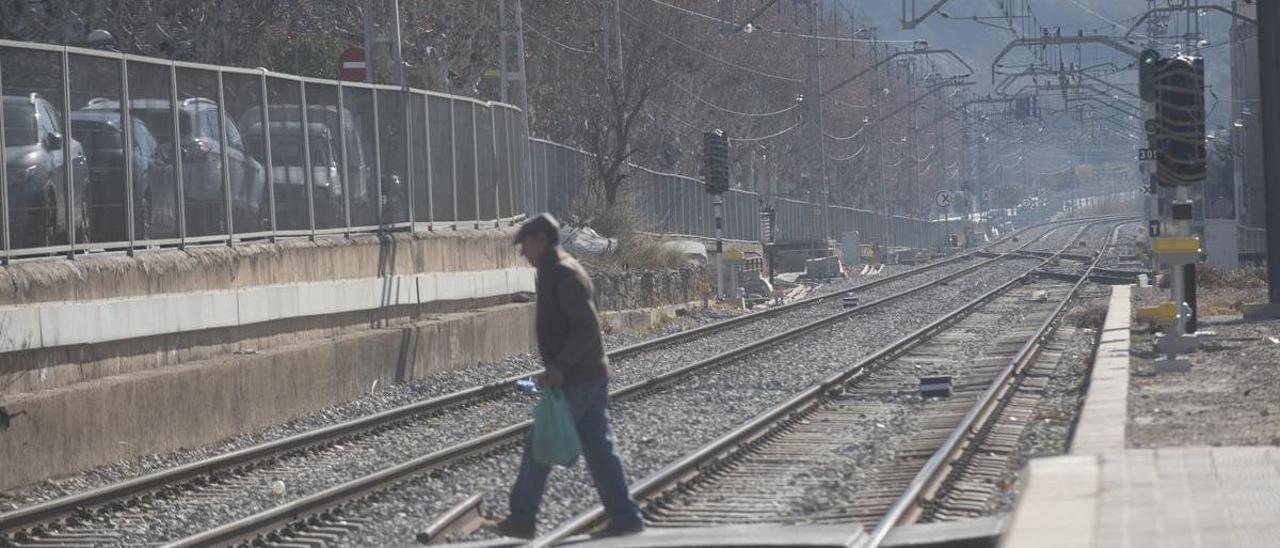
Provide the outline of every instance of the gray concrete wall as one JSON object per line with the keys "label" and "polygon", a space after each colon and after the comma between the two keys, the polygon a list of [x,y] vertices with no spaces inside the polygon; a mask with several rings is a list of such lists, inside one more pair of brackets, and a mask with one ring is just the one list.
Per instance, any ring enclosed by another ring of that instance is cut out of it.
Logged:
{"label": "gray concrete wall", "polygon": [[0,271],[0,395],[56,388],[72,383],[206,359],[249,349],[260,351],[321,336],[335,336],[379,322],[412,320],[425,313],[446,312],[507,302],[512,292],[532,290],[533,274],[510,244],[510,229],[322,239],[314,242],[303,239],[271,243],[144,252],[132,257],[117,255],[19,263]]}
{"label": "gray concrete wall", "polygon": [[80,301],[231,289],[270,285],[373,278],[430,272],[449,272],[526,267],[509,241],[514,229],[441,231],[427,233],[379,235],[357,234],[349,238],[291,239],[276,243],[262,242],[239,244],[235,247],[214,246],[177,250],[140,251],[133,257],[118,255],[81,257],[74,261],[58,260],[23,262],[0,269],[0,306],[60,301]]}
{"label": "gray concrete wall", "polygon": [[374,385],[409,381],[435,371],[470,366],[533,350],[532,304],[507,304],[476,311],[454,313],[412,323],[373,328],[336,337],[285,345],[253,354],[234,354],[72,384],[54,389],[0,397],[0,412],[9,419],[0,423],[0,489],[27,484],[125,458],[205,444],[249,430],[260,428],[330,405],[347,401],[371,390]]}

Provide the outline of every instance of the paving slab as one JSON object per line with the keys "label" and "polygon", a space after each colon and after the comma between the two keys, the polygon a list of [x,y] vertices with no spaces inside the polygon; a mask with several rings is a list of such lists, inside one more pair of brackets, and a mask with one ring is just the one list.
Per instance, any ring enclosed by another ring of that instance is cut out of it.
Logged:
{"label": "paving slab", "polygon": [[592,539],[584,537],[571,539],[562,545],[587,548],[628,548],[651,547],[714,546],[780,546],[803,547],[842,547],[849,546],[864,536],[863,528],[856,524],[826,525],[808,525],[802,526],[779,524],[775,525],[733,525],[714,527],[682,528],[650,528],[641,534],[619,537]]}
{"label": "paving slab", "polygon": [[1195,547],[1216,548],[1275,547],[1280,536],[1280,447],[1168,447],[1155,449],[1138,449],[1036,459],[1030,463],[1021,497],[1001,546],[1006,548],[1101,547],[1133,548],[1144,547]]}

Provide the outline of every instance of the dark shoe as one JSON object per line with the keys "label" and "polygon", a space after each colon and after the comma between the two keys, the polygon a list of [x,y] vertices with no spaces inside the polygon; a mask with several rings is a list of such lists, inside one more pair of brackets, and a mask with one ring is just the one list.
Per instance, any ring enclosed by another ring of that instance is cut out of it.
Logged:
{"label": "dark shoe", "polygon": [[536,538],[536,523],[514,523],[504,519],[489,527],[494,531],[500,535],[507,537],[528,540]]}
{"label": "dark shoe", "polygon": [[617,524],[611,521],[605,529],[596,532],[590,536],[594,538],[600,538],[624,536],[636,534],[643,532],[646,528],[643,521],[636,521],[631,523],[621,524]]}

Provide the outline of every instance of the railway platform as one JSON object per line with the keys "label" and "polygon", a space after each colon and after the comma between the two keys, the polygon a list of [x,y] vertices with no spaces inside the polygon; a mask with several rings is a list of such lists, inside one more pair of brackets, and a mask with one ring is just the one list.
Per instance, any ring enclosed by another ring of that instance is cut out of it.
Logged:
{"label": "railway platform", "polygon": [[1280,536],[1280,448],[1269,446],[1213,446],[1193,445],[1132,448],[1128,440],[1131,357],[1128,309],[1130,287],[1116,287],[1098,350],[1091,383],[1070,454],[1031,460],[1024,478],[1021,496],[1000,544],[1002,548],[1183,546],[1194,547],[1273,547]]}

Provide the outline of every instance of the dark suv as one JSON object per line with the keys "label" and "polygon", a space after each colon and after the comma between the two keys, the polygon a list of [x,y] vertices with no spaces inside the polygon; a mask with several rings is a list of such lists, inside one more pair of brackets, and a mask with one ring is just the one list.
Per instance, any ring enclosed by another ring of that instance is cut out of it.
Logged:
{"label": "dark suv", "polygon": [[[96,241],[115,242],[127,239],[127,195],[123,158],[124,134],[119,110],[78,110],[70,115],[73,136],[83,144],[87,158],[90,181],[88,197],[90,220]],[[135,238],[140,239],[177,236],[176,186],[172,160],[142,121],[133,116],[131,123],[132,151],[129,155],[134,183],[133,193],[135,208]]]}
{"label": "dark suv", "polygon": [[[219,110],[216,102],[202,98],[189,98],[180,101],[178,107],[179,131],[187,230],[188,235],[207,235],[223,233],[227,230],[223,218],[224,198],[222,180],[222,148],[219,136]],[[226,131],[227,152],[235,230],[239,233],[262,230],[269,211],[265,183],[265,170],[246,150],[239,129],[229,116],[222,116]],[[135,99],[130,102],[130,111],[145,123],[159,142],[173,142],[171,102],[166,99]],[[120,101],[99,98],[90,101],[84,110],[120,110]]]}
{"label": "dark suv", "polygon": [[[275,189],[278,223],[281,228],[305,228],[308,223],[306,204],[306,178],[310,175],[317,226],[340,226],[343,221],[343,193],[337,161],[339,145],[323,123],[310,123],[306,132],[310,155],[310,166],[306,162],[303,145],[303,131],[301,122],[272,122],[269,127],[271,139],[271,166]],[[243,137],[255,158],[266,160],[266,132],[259,121],[245,125]]]}
{"label": "dark suv", "polygon": [[89,223],[87,200],[88,171],[83,150],[78,141],[64,139],[61,113],[37,93],[27,95],[3,97],[5,151],[12,248],[29,248],[68,243],[68,197],[65,183],[66,155],[71,157],[72,165],[76,239],[81,242],[88,241]]}

